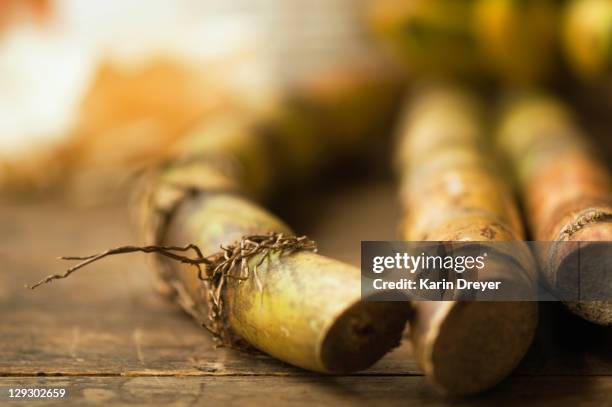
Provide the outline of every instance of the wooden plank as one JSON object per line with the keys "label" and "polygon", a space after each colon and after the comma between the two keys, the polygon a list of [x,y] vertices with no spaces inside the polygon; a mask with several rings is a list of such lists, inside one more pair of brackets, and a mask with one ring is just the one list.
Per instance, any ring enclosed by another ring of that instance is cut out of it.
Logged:
{"label": "wooden plank", "polygon": [[[24,289],[23,284],[34,281],[48,274],[62,271],[66,265],[54,259],[59,255],[92,253],[102,249],[137,241],[130,231],[127,212],[118,205],[99,208],[72,208],[56,201],[28,205],[0,204],[0,375],[95,375],[164,376],[251,375],[306,376],[310,374],[262,355],[251,355],[226,349],[214,349],[205,331],[155,292],[154,281],[143,255],[131,255],[109,259],[67,279],[32,292]],[[371,188],[339,189],[336,195],[308,201],[308,219],[318,219],[314,222],[301,221],[304,230],[321,242],[321,250],[358,264],[359,240],[371,235],[381,239],[393,234],[396,210],[393,205],[395,193],[391,184]],[[557,304],[544,305],[539,333],[532,350],[515,374],[524,376],[551,375],[612,375],[612,330],[591,325],[572,317]],[[420,375],[411,355],[410,347],[405,343],[361,375]]]}
{"label": "wooden plank", "polygon": [[547,407],[561,405],[589,407],[612,407],[612,377],[569,378],[565,377],[531,378],[512,378],[493,390],[476,398],[454,399],[445,398],[433,392],[424,382],[423,377],[341,377],[333,378],[311,377],[256,377],[104,377],[0,378],[0,385],[6,392],[6,387],[66,387],[69,391],[69,398],[61,401],[36,402],[36,405],[116,405],[145,406],[168,405],[178,406],[197,405],[247,406],[274,405],[309,406],[316,405],[353,406],[357,405],[384,406],[426,405],[432,407],[457,406],[512,406],[523,405]]}

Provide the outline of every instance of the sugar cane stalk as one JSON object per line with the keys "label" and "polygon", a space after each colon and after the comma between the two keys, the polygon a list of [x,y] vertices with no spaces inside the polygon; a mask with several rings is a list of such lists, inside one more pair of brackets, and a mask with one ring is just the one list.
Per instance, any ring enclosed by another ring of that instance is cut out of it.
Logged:
{"label": "sugar cane stalk", "polygon": [[[518,98],[507,106],[503,113],[498,132],[498,140],[501,150],[506,153],[515,171],[518,185],[524,204],[528,221],[535,239],[544,241],[569,242],[612,241],[612,182],[609,172],[594,154],[586,136],[578,126],[568,109],[559,101],[543,95],[533,95]],[[555,291],[564,294],[576,290],[576,269],[570,266],[574,256],[582,255],[585,260],[598,249],[595,245],[561,243],[557,245],[548,245],[546,250],[540,252],[539,258],[545,278]],[[612,325],[612,303],[604,301],[578,301],[566,303],[571,311],[590,321],[604,325]],[[612,277],[604,264],[590,264],[580,275],[581,283],[600,287],[605,294],[612,286]]]}
{"label": "sugar cane stalk", "polygon": [[[214,334],[228,332],[232,340],[242,340],[254,347],[293,365],[318,372],[333,373],[359,370],[369,366],[398,343],[407,317],[406,313],[399,303],[371,303],[361,302],[359,271],[353,267],[309,251],[281,252],[271,250],[246,259],[250,272],[235,279],[227,279],[221,293],[222,308],[217,309],[220,314],[210,319],[210,302],[206,297],[219,286],[212,286],[205,290],[190,265],[178,266],[164,261],[163,280],[173,288],[178,302],[204,324],[215,324],[220,318],[227,326]],[[293,232],[278,219],[246,199],[231,193],[203,191],[186,200],[176,209],[162,237],[162,243],[194,242],[206,253],[215,252],[219,246],[251,236],[273,232],[293,237]]]}
{"label": "sugar cane stalk", "polygon": [[[457,90],[443,86],[425,89],[417,94],[409,110],[405,112],[398,148],[399,164],[402,186],[400,197],[405,214],[400,233],[405,240],[460,241],[492,242],[523,239],[523,234],[518,213],[509,190],[505,188],[503,179],[499,176],[486,145],[482,119],[477,103],[468,95]],[[411,321],[410,332],[417,358],[428,379],[440,390],[449,394],[467,394],[482,391],[499,382],[511,372],[524,355],[532,340],[537,321],[537,302],[479,302],[439,301],[413,303],[414,317]],[[489,273],[478,278],[503,278],[516,289],[525,290],[534,289],[535,279],[531,256],[526,245],[523,250],[503,254],[516,260],[515,264],[502,256],[488,258]],[[492,245],[487,251],[494,253],[497,246]],[[503,344],[498,340],[504,338]]]}

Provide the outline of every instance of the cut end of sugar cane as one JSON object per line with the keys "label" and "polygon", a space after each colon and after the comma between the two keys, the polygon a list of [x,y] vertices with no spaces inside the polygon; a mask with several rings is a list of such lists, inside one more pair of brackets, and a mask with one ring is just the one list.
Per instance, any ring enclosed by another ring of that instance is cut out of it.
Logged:
{"label": "cut end of sugar cane", "polygon": [[[354,304],[341,315],[328,330],[321,345],[321,361],[327,372],[337,373],[357,371],[362,370],[372,365],[391,349],[399,345],[405,324],[410,312],[410,307],[402,302],[367,302],[361,301]],[[369,300],[374,301],[371,297]]]}
{"label": "cut end of sugar cane", "polygon": [[440,391],[449,395],[467,395],[480,392],[500,382],[516,367],[525,354],[533,338],[537,321],[537,304],[532,302],[446,302],[442,303],[420,302],[415,305],[416,318],[411,325],[411,337],[417,351],[417,357],[429,381]]}
{"label": "cut end of sugar cane", "polygon": [[[432,303],[420,302],[414,304],[415,316],[411,321],[411,336],[419,364],[425,372],[428,379],[440,392],[450,395],[466,395],[478,393],[495,385],[511,373],[526,353],[533,339],[538,319],[538,306],[536,302],[524,301],[485,301],[471,302],[450,301],[441,303]],[[533,282],[525,271],[533,268],[533,260],[526,245],[523,254],[499,252],[496,257],[490,257],[487,272],[487,281],[504,280],[504,298],[525,298],[525,287],[533,287]],[[508,255],[515,258],[520,262],[514,264],[508,262]]]}

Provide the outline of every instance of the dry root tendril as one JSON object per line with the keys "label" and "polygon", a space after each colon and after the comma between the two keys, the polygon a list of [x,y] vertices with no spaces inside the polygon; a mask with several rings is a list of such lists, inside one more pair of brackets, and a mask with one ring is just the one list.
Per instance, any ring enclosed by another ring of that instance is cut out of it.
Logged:
{"label": "dry root tendril", "polygon": [[[220,245],[221,250],[206,257],[197,245],[191,244],[184,246],[162,246],[158,245],[142,246],[124,246],[111,249],[101,253],[88,256],[71,256],[59,257],[64,260],[81,260],[81,262],[70,268],[62,274],[51,275],[32,285],[26,285],[26,288],[33,289],[56,280],[66,278],[76,271],[92,263],[109,256],[136,252],[155,253],[176,261],[196,267],[198,271],[198,277],[205,286],[206,300],[208,307],[208,321],[202,324],[211,334],[217,346],[223,346],[236,347],[240,340],[231,333],[227,326],[224,309],[223,292],[227,280],[232,279],[240,281],[248,280],[252,273],[261,290],[262,286],[257,276],[257,270],[272,253],[287,254],[299,251],[317,251],[315,242],[304,236],[285,236],[284,234],[271,232],[267,234],[246,236],[235,243],[227,246]],[[262,255],[251,271],[248,262],[256,255]],[[181,254],[192,250],[196,254],[192,257]]]}

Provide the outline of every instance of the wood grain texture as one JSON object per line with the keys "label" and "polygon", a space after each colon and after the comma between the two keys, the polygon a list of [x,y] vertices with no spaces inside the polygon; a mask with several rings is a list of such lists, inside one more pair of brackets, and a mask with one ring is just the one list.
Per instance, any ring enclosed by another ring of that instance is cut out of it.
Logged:
{"label": "wood grain texture", "polygon": [[612,391],[612,377],[567,378],[549,377],[536,380],[529,378],[511,378],[495,389],[476,398],[462,399],[447,399],[435,394],[426,386],[422,377],[373,377],[365,379],[360,377],[248,377],[133,377],[92,377],[10,378],[2,381],[2,386],[25,387],[69,387],[70,394],[67,400],[38,402],[35,405],[66,405],[67,401],[76,405],[109,405],[150,406],[165,405],[180,406],[203,405],[241,406],[279,405],[304,406],[320,405],[349,406],[359,405],[376,406],[422,405],[431,407],[454,406],[515,406],[519,405],[542,406],[562,405],[588,407],[608,407],[612,404],[609,396]]}
{"label": "wood grain texture", "polygon": [[[22,287],[48,274],[62,271],[67,264],[55,259],[58,255],[82,255],[137,241],[131,233],[126,211],[119,206],[96,208],[71,208],[59,202],[42,202],[35,204],[0,204],[0,386],[65,384],[71,388],[71,403],[143,405],[165,404],[182,405],[212,401],[236,405],[254,405],[272,397],[280,404],[335,404],[366,405],[411,403],[429,405],[510,405],[528,401],[534,405],[612,405],[612,330],[591,325],[569,315],[559,304],[548,304],[543,307],[540,331],[530,352],[513,377],[491,392],[467,401],[448,400],[433,394],[420,375],[407,344],[403,344],[370,369],[351,376],[320,376],[286,365],[261,354],[247,354],[227,349],[215,349],[206,332],[175,306],[156,293],[153,276],[143,255],[129,255],[108,260],[92,266],[66,280],[32,291]],[[359,240],[374,237],[378,239],[393,238],[397,211],[392,183],[369,188],[339,189],[335,194],[308,201],[308,219],[287,219],[299,229],[320,241],[321,253],[334,253],[342,260],[359,264]]]}

